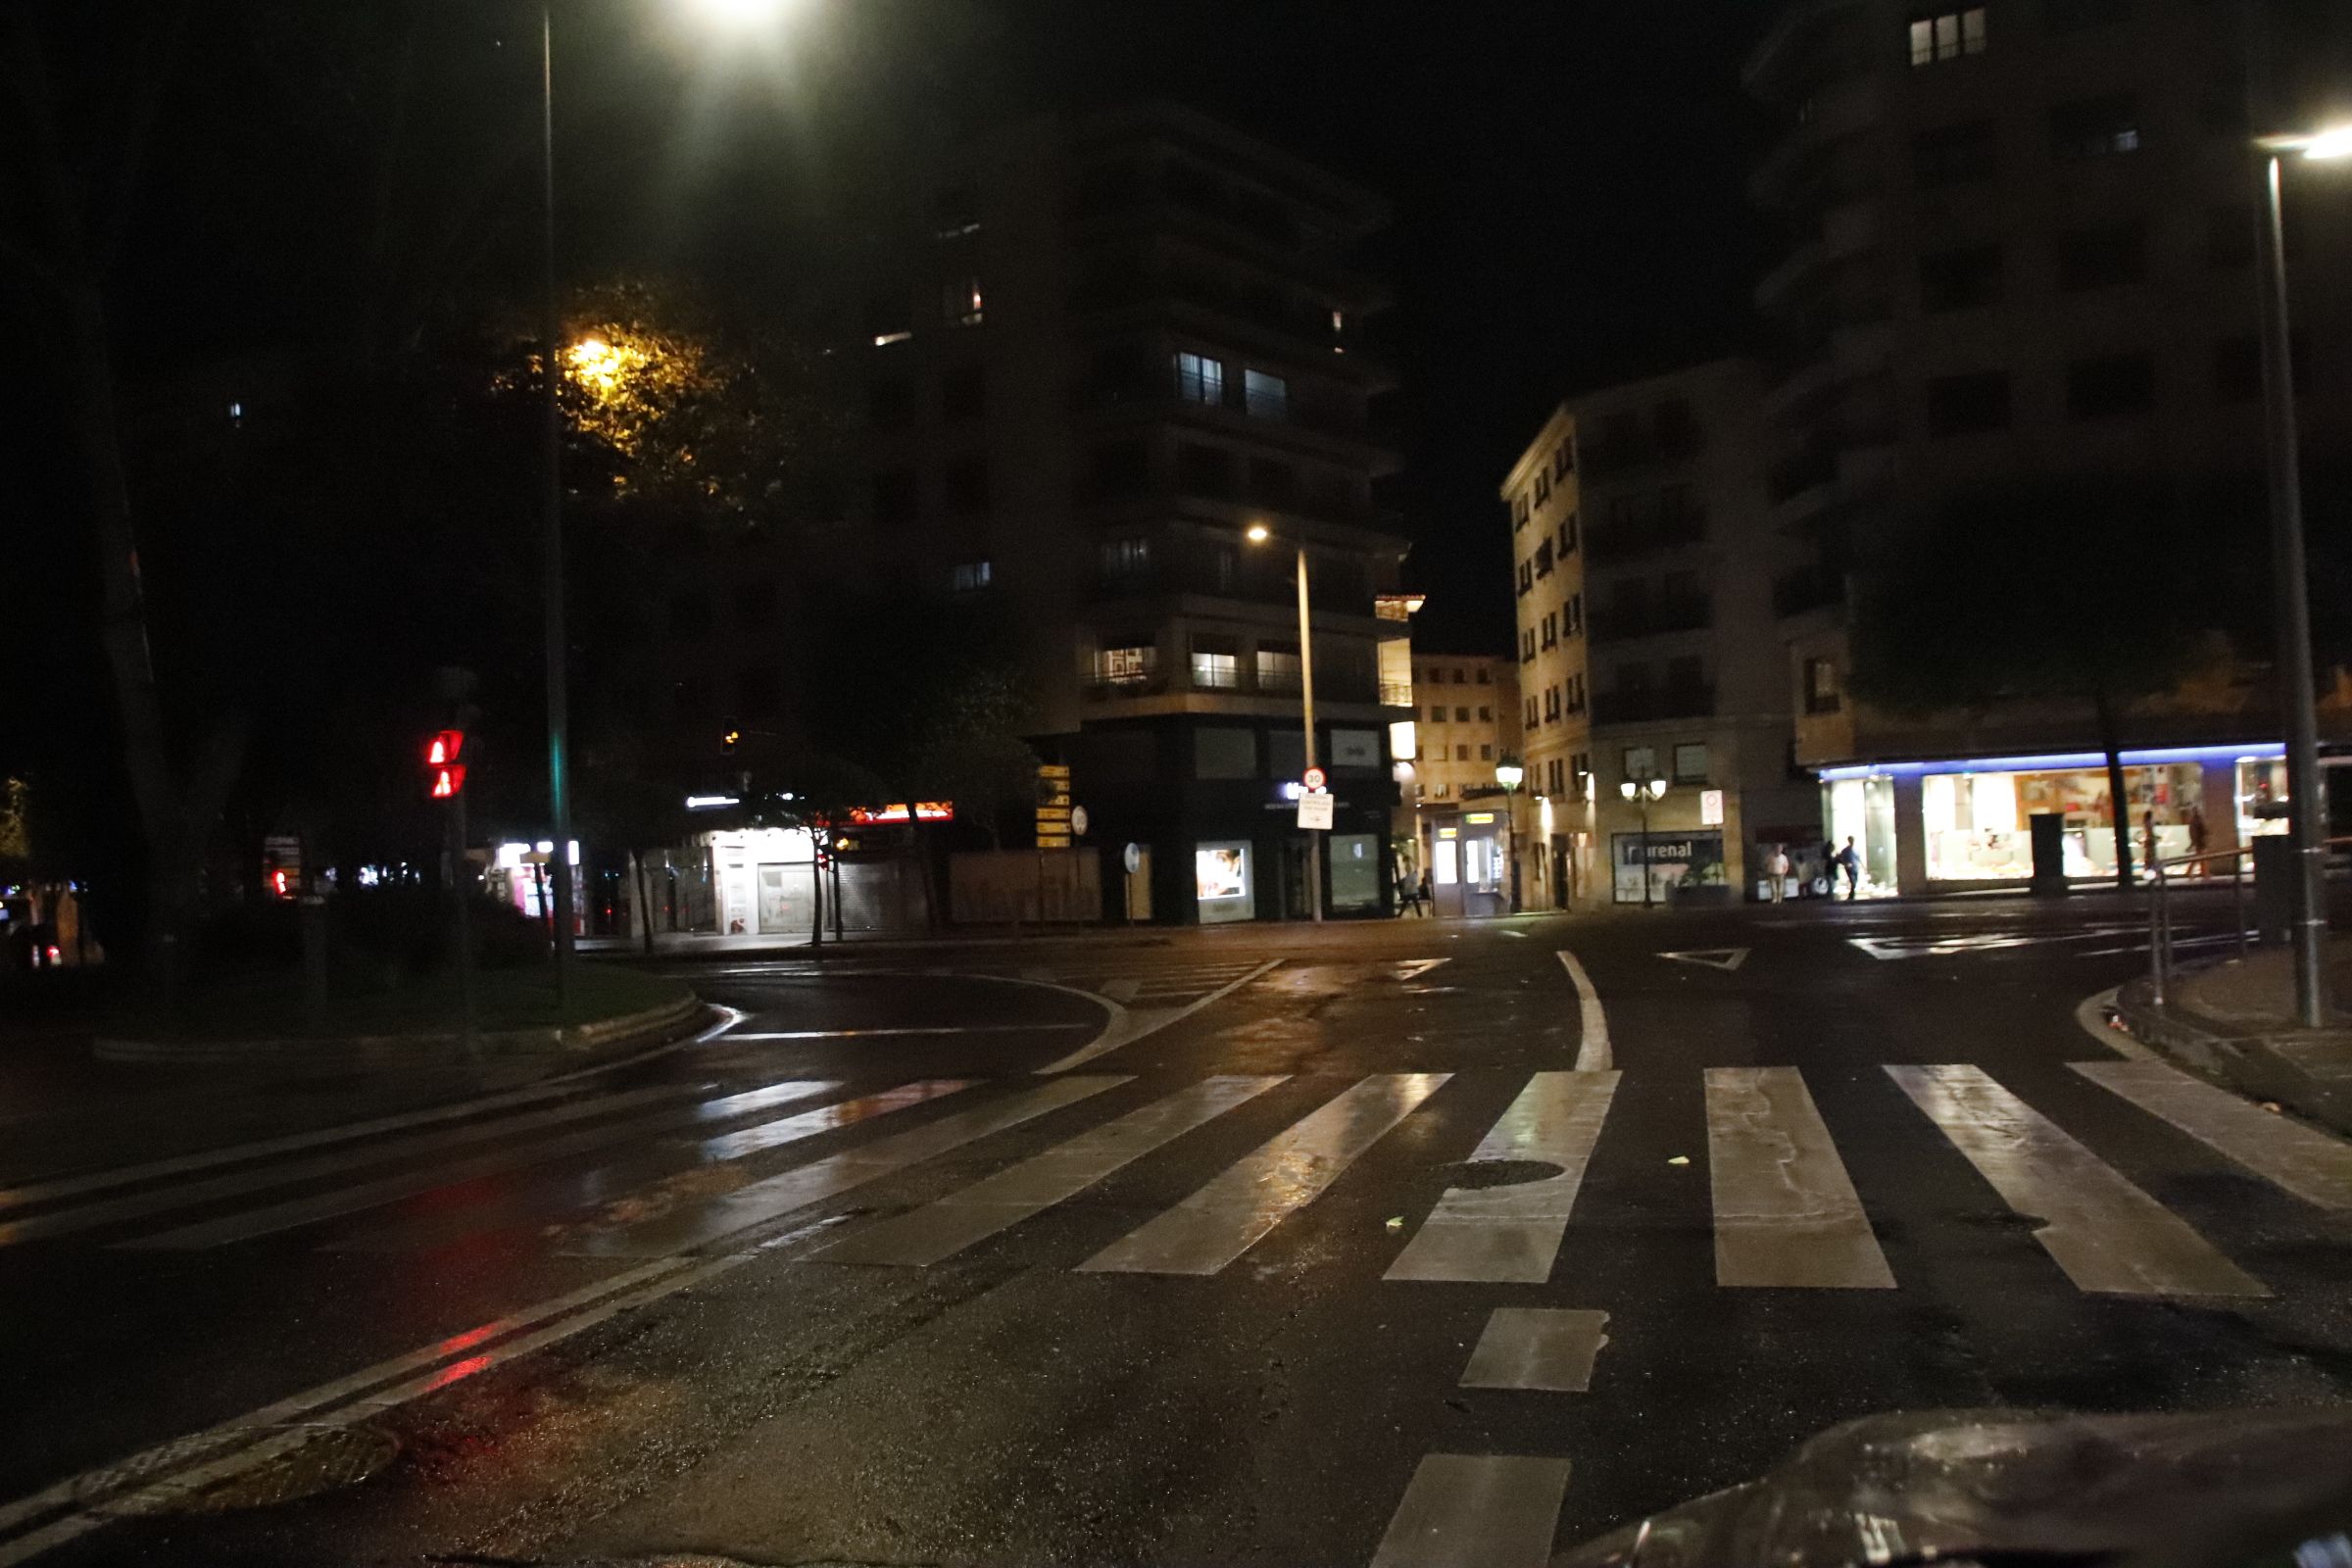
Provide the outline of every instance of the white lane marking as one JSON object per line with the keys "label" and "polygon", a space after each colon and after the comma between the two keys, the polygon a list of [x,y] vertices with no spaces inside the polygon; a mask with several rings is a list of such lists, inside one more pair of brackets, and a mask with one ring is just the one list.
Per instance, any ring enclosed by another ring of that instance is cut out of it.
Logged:
{"label": "white lane marking", "polygon": [[1367,1150],[1442,1086],[1450,1073],[1367,1076],[1232,1165],[1173,1207],[1166,1209],[1079,1266],[1083,1272],[1134,1272],[1207,1275],[1216,1273],[1248,1250],[1292,1213],[1320,1196]]}
{"label": "white lane marking", "polygon": [[2276,1113],[2163,1062],[2148,1061],[2079,1061],[2068,1064],[2078,1073],[2174,1126],[2231,1160],[2308,1202],[2328,1209],[2352,1209],[2352,1144]]}
{"label": "white lane marking", "polygon": [[1286,1080],[1276,1077],[1211,1077],[1088,1131],[931,1203],[858,1230],[812,1254],[823,1261],[912,1266],[931,1265],[1073,1197],[1141,1157]]}
{"label": "white lane marking", "polygon": [[1134,1000],[1142,982],[1136,976],[1124,976],[1103,981],[1099,989],[1102,995],[1115,1002],[1128,1003]]}
{"label": "white lane marking", "polygon": [[2152,1050],[2123,1029],[2111,1026],[2105,1020],[2120,992],[2120,986],[2108,988],[2083,999],[2073,1010],[2076,1023],[2105,1048],[2131,1059],[2152,1061],[2160,1059]]}
{"label": "white lane marking", "polygon": [[1527,1456],[1432,1453],[1421,1460],[1372,1560],[1372,1568],[1455,1568],[1474,1563],[1480,1568],[1543,1568],[1548,1561],[1570,1472],[1567,1459]]}
{"label": "white lane marking", "polygon": [[1460,1380],[1460,1386],[1563,1393],[1588,1393],[1596,1355],[1609,1342],[1604,1330],[1610,1315],[1602,1310],[1504,1307],[1493,1311]]}
{"label": "white lane marking", "polygon": [[1717,1282],[1722,1287],[1893,1289],[1895,1284],[1859,1199],[1798,1070],[1792,1067],[1706,1068],[1704,1078]]}
{"label": "white lane marking", "polygon": [[726,1037],[731,1041],[770,1041],[865,1038],[872,1037],[930,1036],[1060,1031],[1096,1028],[1095,1024],[1083,1022],[1052,1022],[1048,1023],[868,1027],[857,1028],[747,1032],[734,1033]]}
{"label": "white lane marking", "polygon": [[[2171,946],[2176,949],[2229,944],[2238,940],[2232,933],[2224,932],[2219,934],[2178,937],[2172,940]],[[2149,952],[2149,944],[2143,940],[2137,943],[2115,947],[2079,951],[2074,956],[2101,956]]]}
{"label": "white lane marking", "polygon": [[1569,950],[1558,950],[1557,956],[1570,977],[1579,997],[1580,1014],[1580,1042],[1575,1066],[1578,1071],[1603,1071],[1613,1067],[1613,1054],[1603,1010],[1592,982],[1580,960]]}
{"label": "white lane marking", "polygon": [[193,1223],[116,1244],[118,1250],[183,1250],[210,1248],[270,1235],[470,1181],[644,1139],[684,1125],[730,1118],[790,1102],[808,1100],[836,1090],[838,1083],[800,1079],[710,1102],[693,1107],[602,1124],[539,1142],[526,1142],[448,1163],[431,1163],[371,1180]]}
{"label": "white lane marking", "polygon": [[1549,1277],[1587,1167],[1622,1074],[1610,1072],[1537,1072],[1468,1157],[1471,1163],[1511,1160],[1539,1161],[1558,1167],[1552,1177],[1511,1186],[1449,1190],[1383,1277],[1388,1280],[1542,1283]]}
{"label": "white lane marking", "polygon": [[470,1123],[446,1130],[146,1191],[43,1213],[0,1225],[0,1248],[74,1232],[109,1223],[180,1209],[219,1200],[406,1160],[470,1145],[498,1141],[573,1121],[608,1115],[709,1090],[709,1083],[687,1083],[653,1087],[570,1102],[488,1123]]}
{"label": "white lane marking", "polygon": [[[227,1423],[194,1433],[68,1479],[0,1506],[0,1532],[12,1531],[28,1520],[75,1503],[102,1504],[110,1494],[139,1477],[155,1474],[223,1446],[267,1436],[296,1419],[420,1369],[435,1366],[505,1336],[685,1268],[689,1259],[666,1259],[629,1269],[579,1289],[515,1310],[499,1318],[275,1402]],[[43,1546],[12,1556],[0,1555],[0,1562],[19,1562]],[[17,1550],[23,1543],[10,1543],[0,1553]]]}
{"label": "white lane marking", "polygon": [[1729,972],[1739,970],[1751,951],[1742,946],[1716,949],[1661,951],[1656,956],[1662,958],[1693,964]]}
{"label": "white lane marking", "polygon": [[2083,1291],[2136,1295],[2265,1297],[2270,1292],[2214,1249],[2186,1224],[1976,1066],[1886,1066],[1898,1086],[1946,1135],[2014,1211],[2040,1221],[2034,1234],[2062,1269]]}
{"label": "white lane marking", "polygon": [[765,1223],[1128,1082],[1125,1076],[1058,1078],[1033,1085],[1012,1096],[897,1134],[630,1226],[587,1237],[564,1250],[573,1255],[649,1256],[672,1254]]}
{"label": "white lane marking", "polygon": [[1100,995],[1057,985],[1051,988],[1089,998],[1111,1012],[1109,1023],[1099,1037],[1067,1055],[1037,1070],[1041,1073],[1060,1073],[1159,1031],[1204,1007],[1278,966],[1285,960],[1278,958],[1255,964],[1227,983],[1181,1007],[1131,1010]]}
{"label": "white lane marking", "polygon": [[[681,1167],[674,1151],[660,1146],[586,1172],[554,1175],[453,1211],[438,1210],[331,1240],[321,1250],[337,1251],[381,1252],[423,1250],[530,1220],[551,1218],[619,1198],[669,1175],[710,1164],[723,1163],[869,1120],[886,1111],[932,1099],[977,1080],[928,1082],[801,1112],[706,1139]],[[825,1086],[828,1094],[844,1087],[837,1083]]]}

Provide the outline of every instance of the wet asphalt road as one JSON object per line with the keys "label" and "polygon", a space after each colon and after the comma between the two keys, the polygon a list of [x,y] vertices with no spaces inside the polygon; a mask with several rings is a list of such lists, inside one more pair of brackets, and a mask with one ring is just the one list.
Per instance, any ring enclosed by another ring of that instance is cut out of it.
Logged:
{"label": "wet asphalt road", "polygon": [[[2229,1125],[2198,1138],[2069,1064],[2125,1060],[2076,1021],[2076,1004],[2145,961],[2113,905],[2087,899],[2054,909],[2008,902],[1210,931],[1162,937],[698,965],[703,990],[746,1015],[726,1034],[634,1068],[394,1129],[57,1193],[0,1192],[0,1563],[555,1561],[705,1552],[756,1563],[1334,1563],[1527,1560],[1698,1494],[1754,1475],[1822,1427],[1878,1410],[2000,1404],[2124,1410],[2339,1401],[2352,1392],[2352,1212],[2256,1172]],[[1452,1188],[1564,1200],[1533,1278],[1383,1279],[1466,1200]],[[1591,1360],[1585,1389],[1463,1385],[1497,1309],[1538,1309]],[[1582,1187],[1563,1193],[1554,1162],[1464,1163],[1501,1122],[1527,1155],[1585,1142]],[[1563,949],[1589,976],[1608,1044],[1599,1057]],[[1479,1475],[1508,1475],[1508,1504],[1467,1507]],[[1412,1528],[1435,1519],[1443,1554],[1412,1556]],[[2050,1243],[2035,1235],[2051,1204],[2077,1204]]]}

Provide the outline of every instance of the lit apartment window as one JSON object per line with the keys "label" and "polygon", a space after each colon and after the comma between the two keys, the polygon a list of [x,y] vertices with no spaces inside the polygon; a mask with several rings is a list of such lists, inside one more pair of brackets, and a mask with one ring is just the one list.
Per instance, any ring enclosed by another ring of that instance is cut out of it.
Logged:
{"label": "lit apartment window", "polygon": [[1155,649],[1151,643],[1130,642],[1102,647],[1099,652],[1097,667],[1099,676],[1102,681],[1113,684],[1139,684],[1151,674],[1155,662]]}
{"label": "lit apartment window", "polygon": [[1985,52],[1986,43],[1986,8],[1977,6],[1954,12],[1933,14],[1911,21],[1909,33],[1911,63],[1915,68]]}
{"label": "lit apartment window", "polygon": [[1234,689],[1239,687],[1239,660],[1234,646],[1229,640],[1218,638],[1195,638],[1192,645],[1191,658],[1192,683],[1196,688]]}
{"label": "lit apartment window", "polygon": [[1223,399],[1223,365],[1215,359],[1188,352],[1178,352],[1174,358],[1178,396],[1184,400],[1210,405],[1220,404]]}
{"label": "lit apartment window", "polygon": [[943,305],[945,318],[950,323],[968,326],[980,324],[983,318],[983,302],[980,280],[975,276],[965,276],[949,282],[944,286]]}
{"label": "lit apartment window", "polygon": [[990,586],[993,578],[992,563],[984,561],[956,564],[952,570],[952,588],[958,593],[976,592]]}
{"label": "lit apartment window", "polygon": [[1250,416],[1276,421],[1287,418],[1287,382],[1284,378],[1253,369],[1245,369],[1245,410]]}
{"label": "lit apartment window", "polygon": [[1839,712],[1841,702],[1837,663],[1831,658],[1807,658],[1803,664],[1805,712],[1816,714]]}

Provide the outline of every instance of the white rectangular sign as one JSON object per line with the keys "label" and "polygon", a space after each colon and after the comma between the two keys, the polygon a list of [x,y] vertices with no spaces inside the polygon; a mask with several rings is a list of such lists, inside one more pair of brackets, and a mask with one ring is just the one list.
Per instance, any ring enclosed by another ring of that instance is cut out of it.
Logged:
{"label": "white rectangular sign", "polygon": [[1298,802],[1297,827],[1303,830],[1332,830],[1334,822],[1334,796],[1328,792],[1314,792],[1301,795]]}
{"label": "white rectangular sign", "polygon": [[1707,789],[1700,792],[1700,808],[1701,824],[1707,826],[1721,826],[1725,819],[1725,795],[1722,789]]}

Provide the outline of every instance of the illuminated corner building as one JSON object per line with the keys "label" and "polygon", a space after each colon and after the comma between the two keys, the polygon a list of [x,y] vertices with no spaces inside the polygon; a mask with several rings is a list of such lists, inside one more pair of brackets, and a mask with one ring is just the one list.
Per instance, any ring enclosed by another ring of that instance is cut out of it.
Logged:
{"label": "illuminated corner building", "polygon": [[[1863,852],[1871,887],[1910,892],[2024,879],[2031,867],[2028,816],[2063,813],[2070,870],[2113,875],[2093,725],[2082,705],[2007,706],[1910,722],[1852,701],[1849,606],[1874,569],[1957,492],[2025,479],[2145,478],[2187,495],[2228,494],[2249,521],[2210,527],[2197,573],[2263,573],[2261,397],[2254,265],[2258,178],[2250,136],[2343,118],[2352,72],[2352,18],[2342,6],[2165,0],[1801,0],[1780,6],[1744,69],[1749,89],[1781,125],[1749,187],[1781,244],[1755,294],[1772,341],[1765,418],[1772,524],[1804,552],[1776,584],[1800,763],[1822,774],[1824,826]],[[2161,854],[2186,853],[2193,807],[2215,851],[2280,820],[2265,746],[2279,734],[2269,669],[2255,667],[2127,712],[2122,742],[2170,759],[2133,765],[2127,778],[2134,822],[2154,811]],[[2352,199],[2330,169],[2288,170],[2286,220],[2296,368],[2314,548],[2345,526],[2319,499],[2352,422]],[[1993,595],[2034,575],[2053,575],[2099,595],[2102,569],[2055,536],[2034,560],[1987,560],[1953,595]],[[2247,107],[2246,18],[2267,14],[2274,105],[2256,126]],[[2347,734],[2341,703],[2323,708],[2323,731]]]}
{"label": "illuminated corner building", "polygon": [[[1326,911],[1369,915],[1391,907],[1386,844],[1396,792],[1390,725],[1411,719],[1408,665],[1382,648],[1409,634],[1409,599],[1395,594],[1405,542],[1383,529],[1377,490],[1396,462],[1375,437],[1376,403],[1394,378],[1367,322],[1387,297],[1350,260],[1389,215],[1380,199],[1280,150],[1182,108],[1154,103],[1079,119],[1038,122],[980,144],[941,189],[929,220],[864,320],[866,536],[929,587],[997,598],[1019,634],[1030,680],[1044,701],[1040,752],[1068,765],[1110,887],[1126,843],[1149,858],[1137,916],[1170,922],[1297,916],[1307,910],[1308,843],[1322,843]],[[1338,800],[1332,834],[1298,834],[1285,791],[1304,770],[1295,564],[1303,548],[1309,570],[1318,756]]]}
{"label": "illuminated corner building", "polygon": [[1412,659],[1415,756],[1403,787],[1413,858],[1402,869],[1414,878],[1427,868],[1438,914],[1491,915],[1508,911],[1507,799],[1495,776],[1498,762],[1519,759],[1522,743],[1518,659],[1421,653]]}
{"label": "illuminated corner building", "polygon": [[[1508,474],[1501,491],[1512,535],[1527,768],[1516,832],[1526,904],[1564,907],[1643,902],[1644,866],[1654,900],[1753,898],[1769,844],[1804,851],[1819,839],[1813,787],[1789,775],[1790,713],[1772,583],[1799,553],[1767,519],[1756,411],[1761,375],[1755,364],[1735,358],[1582,395],[1562,405]],[[1621,791],[1663,780],[1646,817]]]}

